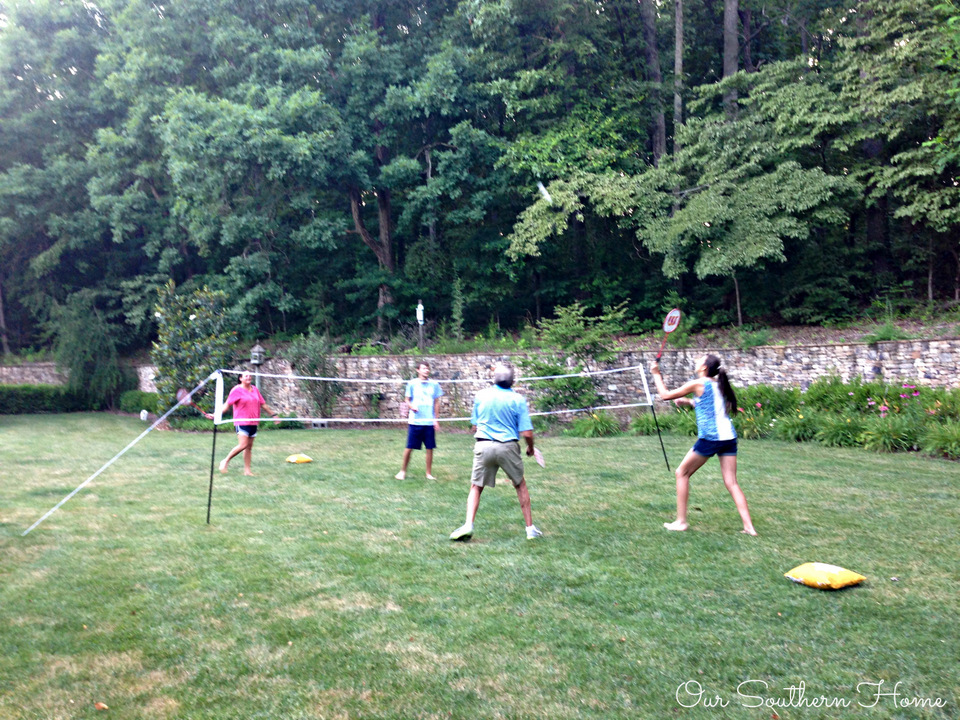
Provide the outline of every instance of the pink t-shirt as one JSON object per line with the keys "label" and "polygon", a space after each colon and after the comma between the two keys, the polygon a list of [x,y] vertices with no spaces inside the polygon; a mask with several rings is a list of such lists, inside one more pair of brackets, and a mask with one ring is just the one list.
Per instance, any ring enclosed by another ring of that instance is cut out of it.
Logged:
{"label": "pink t-shirt", "polygon": [[[233,417],[241,419],[241,422],[234,421],[234,425],[258,425],[260,420],[254,419],[260,417],[260,407],[266,403],[264,399],[256,386],[251,385],[250,390],[245,390],[242,385],[236,385],[229,393],[225,406],[233,406]],[[254,418],[248,420],[243,419]]]}

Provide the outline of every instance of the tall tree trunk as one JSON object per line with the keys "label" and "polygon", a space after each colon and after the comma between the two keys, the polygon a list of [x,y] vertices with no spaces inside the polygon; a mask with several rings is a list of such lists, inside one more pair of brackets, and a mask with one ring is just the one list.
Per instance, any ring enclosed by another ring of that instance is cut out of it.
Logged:
{"label": "tall tree trunk", "polygon": [[2,351],[4,355],[9,355],[11,354],[5,317],[3,298],[4,276],[0,272],[0,343],[2,343]]}
{"label": "tall tree trunk", "polygon": [[951,249],[950,251],[954,258],[956,267],[954,295],[954,300],[960,302],[960,253],[955,249]]}
{"label": "tall tree trunk", "polygon": [[734,283],[737,314],[738,327],[743,327],[743,322],[741,306],[741,300],[739,288],[739,283],[734,273],[732,277]]}
{"label": "tall tree trunk", "polygon": [[934,300],[934,262],[933,239],[932,236],[928,238],[928,266],[927,289],[928,302],[932,304]]}
{"label": "tall tree trunk", "polygon": [[654,105],[654,111],[651,131],[654,165],[658,167],[660,159],[666,152],[666,133],[662,91],[662,75],[658,50],[656,20],[656,10],[654,6],[654,0],[640,0],[641,12],[643,23],[643,32],[645,44],[645,55],[648,78],[652,86],[652,98]]}
{"label": "tall tree trunk", "polygon": [[739,10],[738,14],[744,31],[743,55],[744,59],[743,65],[746,72],[750,73],[756,71],[756,67],[753,64],[751,46],[752,34],[752,13],[750,9]]}
{"label": "tall tree trunk", "polygon": [[[394,263],[390,231],[390,194],[388,190],[383,189],[376,192],[378,209],[379,228],[378,237],[374,237],[365,226],[362,214],[362,197],[359,187],[352,186],[349,190],[349,196],[355,232],[360,236],[362,240],[374,253],[378,260],[380,267],[392,275],[394,271]],[[378,311],[382,311],[386,305],[392,305],[393,301],[392,294],[389,287],[386,283],[380,283],[378,295]],[[386,329],[385,319],[381,312],[378,316],[377,323],[377,329],[379,334],[383,335]]]}
{"label": "tall tree trunk", "polygon": [[675,155],[680,149],[680,144],[677,138],[678,130],[683,122],[683,106],[682,102],[684,42],[683,37],[684,22],[683,11],[683,0],[675,0],[675,24],[674,69],[673,130],[674,145],[673,150]]}
{"label": "tall tree trunk", "polygon": [[[727,78],[735,74],[738,70],[739,45],[738,40],[738,0],[724,0],[723,51],[723,78]],[[738,95],[736,90],[730,90],[724,94],[723,101],[728,117],[736,116],[736,103]]]}

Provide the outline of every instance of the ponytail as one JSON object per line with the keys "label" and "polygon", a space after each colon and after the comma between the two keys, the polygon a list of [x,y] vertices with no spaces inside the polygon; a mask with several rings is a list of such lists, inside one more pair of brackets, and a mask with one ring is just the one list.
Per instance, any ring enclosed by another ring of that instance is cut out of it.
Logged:
{"label": "ponytail", "polygon": [[716,377],[719,389],[725,403],[728,414],[732,416],[736,414],[737,410],[737,401],[735,393],[729,381],[726,371],[720,367],[720,359],[713,355],[706,355],[704,363],[706,368],[708,377]]}

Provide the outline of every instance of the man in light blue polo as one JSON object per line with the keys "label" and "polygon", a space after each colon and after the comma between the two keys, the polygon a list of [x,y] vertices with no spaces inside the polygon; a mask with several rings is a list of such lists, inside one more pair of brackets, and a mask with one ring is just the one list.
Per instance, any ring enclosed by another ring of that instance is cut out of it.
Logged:
{"label": "man in light blue polo", "polygon": [[451,540],[467,540],[471,537],[481,494],[485,487],[494,487],[498,470],[502,468],[515,487],[526,527],[527,540],[543,537],[541,531],[533,524],[529,494],[525,481],[519,439],[523,436],[526,446],[526,455],[534,455],[534,442],[532,425],[526,401],[523,397],[511,389],[514,379],[513,369],[499,363],[494,370],[494,385],[476,394],[470,423],[476,426],[473,469],[466,511],[466,523],[449,535]]}

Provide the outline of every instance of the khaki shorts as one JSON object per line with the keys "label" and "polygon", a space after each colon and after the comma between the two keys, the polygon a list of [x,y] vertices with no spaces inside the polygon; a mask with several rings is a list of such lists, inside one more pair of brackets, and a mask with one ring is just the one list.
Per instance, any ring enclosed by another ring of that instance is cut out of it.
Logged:
{"label": "khaki shorts", "polygon": [[502,468],[515,487],[519,486],[523,481],[524,477],[523,464],[519,442],[513,442],[501,443],[493,441],[477,441],[474,448],[474,460],[471,481],[475,486],[494,487],[498,470]]}

